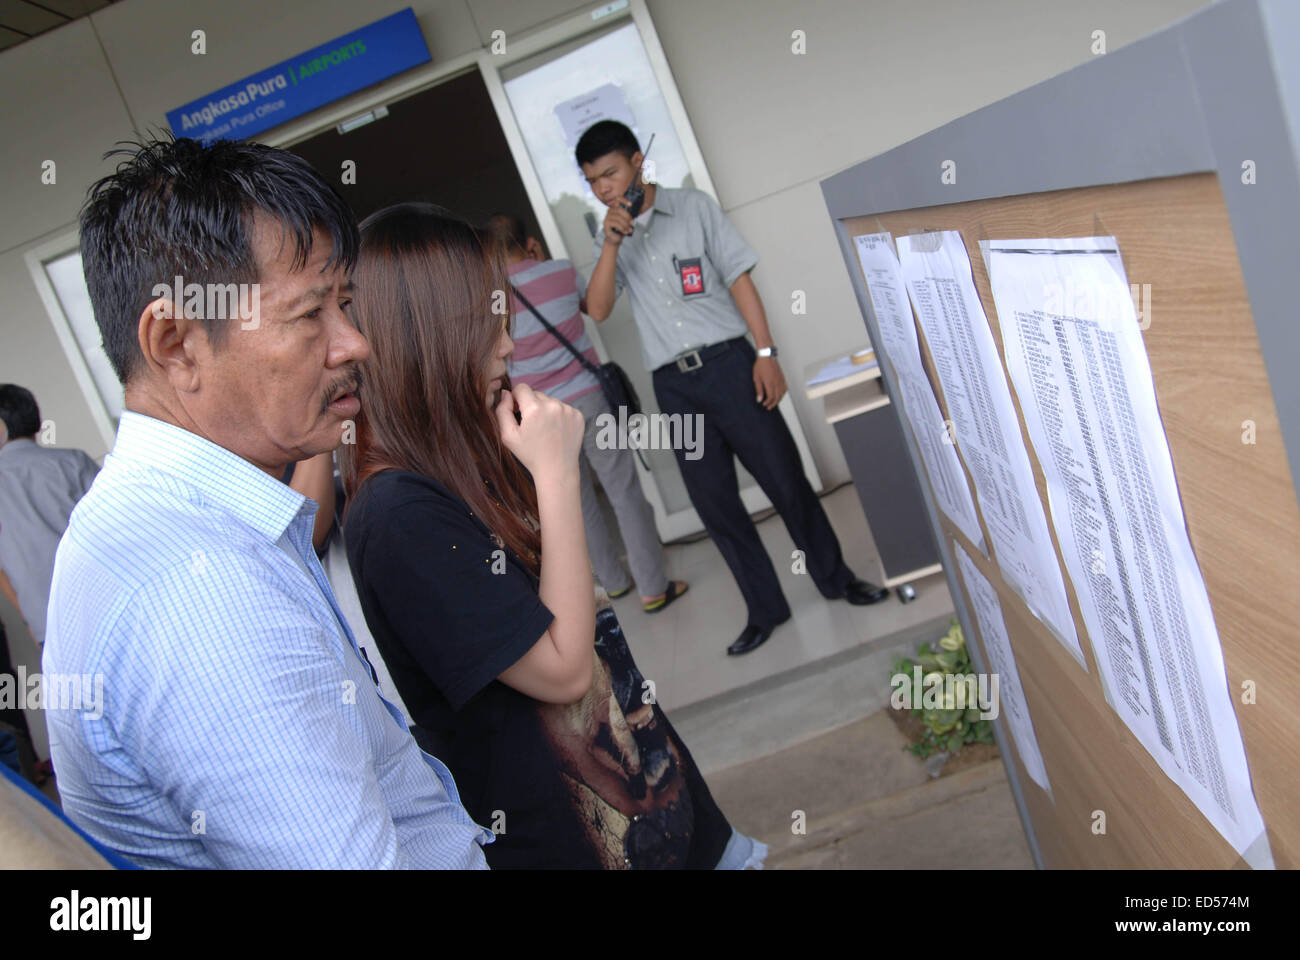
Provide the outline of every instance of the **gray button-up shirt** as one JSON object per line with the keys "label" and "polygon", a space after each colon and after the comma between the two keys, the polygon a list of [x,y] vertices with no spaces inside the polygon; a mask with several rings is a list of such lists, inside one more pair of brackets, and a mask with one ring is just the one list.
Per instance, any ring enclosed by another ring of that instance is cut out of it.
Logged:
{"label": "gray button-up shirt", "polygon": [[[747,334],[748,328],[731,295],[730,286],[757,263],[757,256],[711,197],[701,191],[686,188],[674,189],[658,186],[650,221],[620,243],[615,275],[616,297],[629,287],[646,369],[652,371],[695,349]],[[603,230],[594,237],[594,254],[598,261],[604,242]]]}
{"label": "gray button-up shirt", "polygon": [[0,448],[0,564],[13,586],[24,616],[37,643],[43,643],[49,594],[56,550],[73,508],[89,488],[99,469],[92,459],[80,450],[41,447],[29,437],[10,440]]}

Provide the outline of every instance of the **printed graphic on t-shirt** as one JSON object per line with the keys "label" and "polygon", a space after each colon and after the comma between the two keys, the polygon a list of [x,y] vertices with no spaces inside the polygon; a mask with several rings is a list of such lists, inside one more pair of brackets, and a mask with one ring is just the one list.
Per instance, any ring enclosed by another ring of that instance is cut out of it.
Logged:
{"label": "printed graphic on t-shirt", "polygon": [[[346,542],[365,617],[396,686],[415,719],[418,744],[449,767],[470,816],[497,835],[483,850],[491,868],[712,868],[733,831],[636,663],[613,609],[597,611],[593,641],[594,675],[592,686],[577,704],[545,704],[500,681],[503,664],[519,661],[554,620],[538,596],[538,578],[507,548],[504,571],[495,562],[504,546],[462,500],[430,477],[389,469],[365,481],[349,509]],[[399,563],[389,563],[395,543],[412,552]],[[401,515],[397,528],[388,520]]]}
{"label": "printed graphic on t-shirt", "polygon": [[700,294],[704,292],[704,284],[700,257],[677,260],[683,295]]}
{"label": "printed graphic on t-shirt", "polygon": [[555,752],[576,818],[583,826],[589,844],[606,869],[683,867],[689,855],[694,831],[694,813],[679,751],[666,730],[651,690],[635,664],[613,610],[604,609],[596,615],[596,647],[598,662],[592,687],[580,702],[570,705],[540,704],[538,711],[545,737]]}

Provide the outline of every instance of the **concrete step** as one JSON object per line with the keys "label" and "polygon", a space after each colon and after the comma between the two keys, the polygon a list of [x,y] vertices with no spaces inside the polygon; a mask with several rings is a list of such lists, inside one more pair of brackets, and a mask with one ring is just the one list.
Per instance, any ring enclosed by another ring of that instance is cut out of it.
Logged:
{"label": "concrete step", "polygon": [[1001,760],[988,762],[837,813],[808,825],[807,835],[784,838],[770,853],[766,867],[774,869],[1034,869],[1033,863]]}
{"label": "concrete step", "polygon": [[921,641],[935,639],[948,630],[947,613],[858,644],[835,655],[812,661],[697,703],[665,709],[704,774],[712,784],[714,772],[765,757],[870,716],[888,705],[891,689],[889,682],[891,665],[900,655],[912,655]]}
{"label": "concrete step", "polygon": [[[736,828],[769,844],[768,869],[910,868],[1033,868],[1032,860],[1000,759],[932,780],[926,773],[923,762],[905,750],[906,741],[884,710],[767,756],[714,772],[707,777],[714,797]],[[792,829],[800,815],[806,832],[797,835]]]}

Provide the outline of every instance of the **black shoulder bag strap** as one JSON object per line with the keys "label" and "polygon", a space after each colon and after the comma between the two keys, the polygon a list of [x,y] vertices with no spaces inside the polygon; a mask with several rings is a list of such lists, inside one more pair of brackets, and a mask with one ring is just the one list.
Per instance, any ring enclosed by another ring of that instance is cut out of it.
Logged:
{"label": "black shoulder bag strap", "polygon": [[559,333],[557,329],[546,320],[542,315],[522,294],[518,289],[511,286],[512,292],[541,323],[551,335],[555,337],[587,370],[597,377],[598,381],[604,382],[597,368],[580,352],[574,346],[569,340]]}
{"label": "black shoulder bag strap", "polygon": [[[560,342],[580,363],[584,368],[595,376],[611,408],[617,406],[610,396],[611,385],[605,371],[591,363],[580,351],[551,324],[540,313],[519,290],[512,285],[511,289],[514,294],[536,318],[552,336]],[[642,465],[649,472],[650,467],[640,449],[632,448]],[[619,376],[626,381],[626,375],[619,370]],[[630,382],[626,389],[630,389]],[[611,363],[610,367],[617,366]]]}

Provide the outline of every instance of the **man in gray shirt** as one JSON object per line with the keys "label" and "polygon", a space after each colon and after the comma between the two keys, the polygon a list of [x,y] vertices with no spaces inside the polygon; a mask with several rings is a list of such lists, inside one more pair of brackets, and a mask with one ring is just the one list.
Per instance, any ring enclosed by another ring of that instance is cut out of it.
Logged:
{"label": "man in gray shirt", "polygon": [[38,645],[43,644],[48,600],[53,570],[55,553],[73,508],[93,483],[99,468],[82,450],[46,448],[35,441],[42,424],[37,403],[31,391],[12,383],[0,385],[0,416],[5,432],[0,448],[0,569],[13,589],[10,597],[25,618]]}
{"label": "man in gray shirt", "polygon": [[[608,317],[620,292],[628,288],[645,361],[662,414],[702,418],[702,455],[674,450],[689,497],[737,581],[748,608],[748,624],[727,652],[738,656],[759,647],[791,615],[774,568],[741,499],[734,462],[737,456],[779,511],[821,594],[859,605],[879,602],[888,592],[858,579],[844,562],[838,540],[800,465],[797,446],[776,406],[787,389],[760,299],[749,275],[758,258],[713,199],[699,190],[662,188],[639,177],[643,154],[630,128],[607,119],[589,126],[576,146],[576,160],[596,196],[608,207],[602,231],[594,239],[595,261],[586,293],[589,314],[599,322]],[[744,336],[753,333],[757,351]]]}

